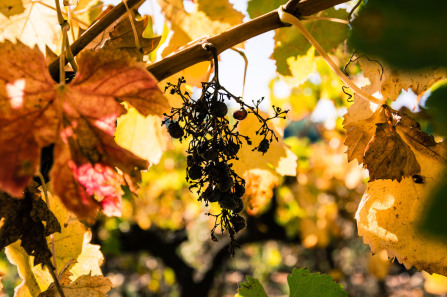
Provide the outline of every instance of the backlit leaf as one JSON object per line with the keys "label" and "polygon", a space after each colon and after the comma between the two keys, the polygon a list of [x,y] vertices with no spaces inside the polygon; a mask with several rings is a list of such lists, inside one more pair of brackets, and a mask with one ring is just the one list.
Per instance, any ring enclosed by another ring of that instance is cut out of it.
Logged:
{"label": "backlit leaf", "polygon": [[[366,148],[373,137],[376,131],[376,124],[386,122],[386,118],[385,118],[383,109],[381,106],[378,110],[368,118],[349,123],[344,125],[344,127],[346,130],[346,139],[344,144],[347,146],[348,161],[353,161],[351,160],[358,159],[359,164],[364,162],[363,158],[364,158]],[[347,116],[350,112],[349,108]],[[346,120],[346,114],[345,117]]]}
{"label": "backlit leaf", "polygon": [[[283,75],[292,75],[292,73],[287,62],[288,57],[305,55],[311,46],[311,45],[303,35],[294,26],[278,29],[275,35],[275,48],[272,57],[276,61],[277,71]],[[342,43],[347,37],[349,27],[345,24],[323,21],[319,20],[317,21],[310,21],[305,25],[308,30],[324,49],[327,52]],[[330,17],[342,19],[347,19],[348,12],[342,8],[338,10],[331,8],[321,13],[321,17]]]}
{"label": "backlit leaf", "polygon": [[247,11],[251,19],[252,18],[253,19],[264,14],[276,9],[280,7],[279,6],[287,3],[287,0],[249,0],[248,2]]}
{"label": "backlit leaf", "polygon": [[435,68],[423,69],[416,71],[404,70],[391,67],[377,60],[369,60],[363,57],[358,60],[364,76],[368,78],[371,84],[367,86],[364,89],[371,94],[378,92],[386,99],[396,100],[402,90],[412,90],[417,95],[421,95],[433,84],[446,76],[445,71]]}
{"label": "backlit leaf", "polygon": [[203,12],[212,20],[216,20],[220,22],[224,22],[234,26],[242,23],[244,16],[242,13],[234,9],[232,5],[226,0],[219,1],[209,0],[198,0],[198,9]]}
{"label": "backlit leaf", "polygon": [[103,48],[119,50],[125,51],[131,56],[141,60],[142,54],[146,55],[153,51],[158,45],[160,41],[161,37],[159,36],[152,38],[144,38],[143,33],[145,29],[148,24],[148,17],[147,17],[140,21],[134,20],[134,24],[138,37],[139,42],[142,52],[137,49],[135,39],[134,32],[131,25],[130,21],[127,15],[124,15],[118,23],[108,34],[109,38],[105,40],[103,44]]}
{"label": "backlit leaf", "polygon": [[162,154],[167,148],[170,139],[164,127],[161,126],[161,117],[151,115],[144,117],[137,112],[134,108],[130,108],[126,114],[118,118],[118,122],[114,140],[122,147],[132,152],[136,155],[147,160],[152,164],[158,164]]}
{"label": "backlit leaf", "polygon": [[8,18],[15,15],[19,15],[23,13],[25,11],[25,7],[23,5],[22,0],[5,0],[0,3],[0,13],[7,17]]}
{"label": "backlit leaf", "polygon": [[396,131],[391,130],[390,126],[386,123],[376,124],[376,130],[365,151],[363,161],[369,172],[371,182],[377,179],[394,179],[401,181],[403,177],[408,177],[420,173],[420,167],[410,146],[405,143]]}
{"label": "backlit leaf", "polygon": [[[56,11],[57,10],[50,8],[55,6],[55,2],[52,0],[44,0],[40,1],[24,0],[20,1],[12,0],[14,7],[9,13],[11,15],[5,15],[4,10],[0,13],[0,41],[10,40],[13,41],[19,40],[31,47],[37,44],[41,50],[45,50],[45,44],[49,45],[53,48],[53,50],[61,35],[61,30],[57,20]],[[4,5],[11,2],[11,0],[1,0],[0,7],[8,8],[3,6]]]}
{"label": "backlit leaf", "polygon": [[421,167],[421,173],[417,176],[403,178],[401,182],[388,180],[377,180],[369,183],[356,214],[359,235],[363,236],[364,242],[370,245],[372,251],[377,252],[386,248],[389,257],[395,257],[409,269],[413,266],[420,270],[424,270],[431,273],[447,274],[447,249],[444,242],[420,231],[419,224],[427,207],[431,189],[440,181],[444,179],[443,169],[447,158],[445,144],[436,144],[430,148],[434,154],[427,154],[423,151],[414,150],[416,158]]}
{"label": "backlit leaf", "polygon": [[[39,169],[40,149],[52,143],[56,143],[52,176],[54,193],[61,198],[68,207],[79,216],[92,219],[100,206],[108,215],[116,215],[120,213],[121,184],[125,184],[123,178],[113,167],[118,167],[129,181],[134,185],[139,179],[139,170],[148,168],[148,162],[120,147],[114,142],[116,119],[126,111],[120,102],[126,101],[144,115],[161,114],[168,108],[168,103],[157,86],[156,80],[139,64],[123,53],[103,51],[99,54],[89,51],[83,52],[78,59],[79,72],[69,85],[56,85],[46,69],[44,56],[36,49],[31,49],[20,43],[15,45],[7,41],[0,45],[0,56],[4,59],[0,67],[3,75],[0,79],[0,92],[2,96],[0,108],[0,160],[3,165],[0,170],[0,187],[14,196],[20,197],[24,188]],[[96,201],[92,195],[96,195]]]}
{"label": "backlit leaf", "polygon": [[[94,297],[107,297],[106,293],[111,290],[112,284],[110,280],[105,277],[101,275],[92,276],[91,274],[81,276],[71,283],[61,287],[66,297],[79,297],[83,296]],[[55,285],[53,283],[46,291],[39,294],[39,297],[61,297]]]}
{"label": "backlit leaf", "polygon": [[[54,256],[56,260],[56,267],[60,272],[69,262],[70,279],[74,280],[78,277],[90,273],[97,275],[102,274],[100,267],[103,261],[103,256],[98,245],[90,244],[92,234],[86,228],[73,214],[69,212],[57,198],[48,193],[51,210],[56,214],[57,218],[61,224],[61,233],[54,233]],[[42,291],[46,290],[54,281],[47,269],[43,269],[40,265],[36,266],[33,265],[34,257],[28,255],[18,242],[6,248],[6,254],[9,260],[14,264],[18,266],[20,276],[23,280],[22,284],[16,288],[16,296],[36,296]],[[45,244],[52,249],[52,239],[48,237]],[[51,260],[53,263],[53,256]]]}
{"label": "backlit leaf", "polygon": [[[252,205],[258,207],[265,204],[272,196],[272,190],[279,182],[278,175],[288,175],[292,176],[296,175],[297,157],[293,153],[283,142],[274,140],[270,145],[269,150],[263,155],[257,150],[253,151],[253,147],[248,145],[244,144],[238,154],[239,161],[235,159],[233,168],[237,174],[246,180],[246,192],[244,199],[248,202],[248,206]],[[249,113],[248,117],[239,123],[238,128],[240,133],[249,137],[255,147],[262,141],[263,136],[255,134],[261,125],[253,114]],[[258,212],[258,208],[246,209],[254,213]],[[274,129],[273,124],[269,124],[269,127]]]}

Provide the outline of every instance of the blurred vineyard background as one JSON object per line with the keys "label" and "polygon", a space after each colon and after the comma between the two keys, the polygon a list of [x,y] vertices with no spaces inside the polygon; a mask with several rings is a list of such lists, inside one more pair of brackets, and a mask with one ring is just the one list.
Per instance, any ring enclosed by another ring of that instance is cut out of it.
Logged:
{"label": "blurred vineyard background", "polygon": [[[287,84],[279,78],[272,80],[270,99],[274,105],[292,109],[287,119],[277,123],[278,127],[284,130],[284,141],[298,158],[296,176],[261,176],[256,184],[257,194],[245,198],[247,207],[243,214],[249,226],[237,236],[240,247],[233,258],[228,252],[229,237],[219,234],[217,243],[210,240],[210,231],[214,224],[214,218],[205,214],[220,212],[197,201],[197,196],[189,191],[185,178],[186,160],[185,150],[187,143],[172,142],[166,134],[158,135],[158,142],[167,149],[155,165],[143,174],[143,182],[140,196],[134,199],[130,194],[123,202],[123,218],[101,218],[93,227],[93,243],[100,244],[105,258],[103,273],[113,281],[114,288],[108,296],[189,296],[234,296],[240,283],[249,275],[258,278],[270,296],[288,296],[287,277],[294,267],[307,267],[313,272],[328,273],[354,297],[383,296],[430,296],[447,291],[447,284],[444,278],[406,269],[401,265],[388,259],[386,251],[374,255],[358,236],[354,217],[369,174],[355,162],[347,163],[341,117],[349,104],[338,79],[328,70],[324,63],[318,63],[318,72],[305,82],[303,87],[290,89],[288,96],[276,97],[274,88],[288,88]],[[20,283],[15,266],[11,266],[2,253],[0,268],[4,290],[3,296],[12,296],[14,287]],[[405,94],[394,104],[403,106],[411,104],[411,96]],[[359,71],[354,64],[350,70],[354,74]]]}
{"label": "blurred vineyard background", "polygon": [[[155,129],[149,137],[153,146],[147,154],[154,165],[144,174],[140,197],[127,195],[123,201],[123,216],[119,218],[101,217],[93,227],[93,243],[100,245],[105,258],[102,271],[112,282],[114,287],[108,295],[112,297],[163,296],[235,296],[239,284],[248,275],[258,278],[270,296],[288,296],[287,277],[294,267],[307,267],[313,272],[326,273],[342,284],[352,297],[423,297],[444,295],[447,290],[447,278],[407,269],[402,265],[388,259],[386,251],[372,255],[370,249],[358,236],[354,216],[366,187],[368,173],[355,162],[347,163],[343,119],[343,115],[351,104],[350,96],[343,92],[342,83],[320,58],[315,58],[312,48],[300,60],[286,61],[294,77],[278,75],[270,81],[265,108],[267,113],[270,104],[290,110],[287,119],[276,122],[278,131],[284,131],[283,139],[297,158],[296,176],[282,176],[267,170],[260,170],[248,180],[252,191],[244,197],[246,208],[242,214],[247,219],[247,228],[237,235],[240,247],[233,258],[228,252],[229,236],[216,233],[219,241],[214,243],[210,237],[210,231],[214,225],[214,217],[206,215],[220,212],[216,206],[208,207],[197,200],[198,196],[189,191],[186,177],[186,142],[171,141],[165,130]],[[0,271],[3,290],[0,296],[13,296],[14,287],[21,283],[15,266],[10,265],[5,255],[0,253]],[[430,132],[432,128],[425,120],[424,113],[417,108],[415,94],[405,92],[390,106],[396,109],[404,109],[420,122],[425,131]],[[208,63],[202,63],[160,83],[162,90],[167,81],[175,82],[180,75],[184,75],[192,90],[207,78]],[[344,43],[330,53],[341,65],[351,59]],[[351,78],[360,85],[365,82],[355,62],[346,69]],[[175,106],[178,99],[171,97],[170,102]],[[255,67],[249,58],[249,67]],[[246,98],[251,101],[260,98]],[[225,85],[225,72],[222,79]]]}

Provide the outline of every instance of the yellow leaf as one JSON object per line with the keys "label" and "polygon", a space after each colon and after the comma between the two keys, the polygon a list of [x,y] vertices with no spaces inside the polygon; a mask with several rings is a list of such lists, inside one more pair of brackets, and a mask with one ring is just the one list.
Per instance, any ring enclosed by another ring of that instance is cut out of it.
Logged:
{"label": "yellow leaf", "polygon": [[[170,23],[181,28],[191,40],[194,40],[204,36],[218,34],[230,28],[235,25],[234,20],[229,19],[232,23],[228,22],[225,18],[221,20],[214,20],[207,16],[204,12],[199,10],[195,7],[193,11],[189,13],[186,12],[183,6],[183,1],[175,0],[159,0],[158,2]],[[177,46],[182,46],[186,44],[180,44]]]}
{"label": "yellow leaf", "polygon": [[[61,32],[60,26],[57,21],[56,10],[48,7],[54,7],[55,3],[54,0],[43,0],[38,2],[30,0],[22,0],[21,5],[15,0],[11,2],[14,6],[9,16],[4,14],[4,12],[0,13],[0,41],[3,41],[7,39],[11,41],[19,40],[32,48],[36,43],[42,52],[44,50],[46,44],[54,48],[60,38]],[[4,4],[4,0],[2,0],[0,6],[2,8]],[[6,0],[6,3],[10,3],[10,0]]]}
{"label": "yellow leaf", "polygon": [[371,254],[369,257],[369,262],[368,264],[369,272],[375,276],[379,279],[383,280],[387,276],[388,276],[389,267],[391,266],[391,262],[388,258],[388,255],[385,249],[375,254]]}
{"label": "yellow leaf", "polygon": [[425,270],[431,273],[447,274],[447,247],[444,242],[420,232],[417,227],[427,205],[430,191],[437,182],[444,178],[443,171],[447,154],[443,143],[431,146],[431,154],[424,151],[414,150],[416,158],[421,167],[420,177],[414,178],[403,178],[401,182],[388,180],[377,180],[369,183],[356,214],[359,235],[363,237],[365,243],[369,244],[373,253],[385,249],[390,257],[395,257],[409,269],[413,266],[420,270]]}
{"label": "yellow leaf", "polygon": [[130,151],[140,157],[147,160],[152,164],[158,164],[162,154],[167,148],[169,141],[169,137],[164,126],[161,125],[161,119],[159,116],[151,115],[144,117],[134,108],[129,108],[127,113],[118,118],[116,131],[115,134],[115,140],[118,145]]}
{"label": "yellow leaf", "polygon": [[243,198],[245,201],[246,207],[246,211],[250,214],[254,215],[262,211],[268,207],[270,198],[273,196],[273,189],[279,185],[279,177],[273,173],[269,170],[261,169],[253,169],[246,171],[242,177],[246,180],[246,190]]}
{"label": "yellow leaf", "polygon": [[380,92],[384,98],[396,100],[402,89],[406,90],[410,89],[417,95],[419,95],[426,91],[432,84],[446,76],[445,71],[438,69],[427,69],[416,71],[394,69],[382,62],[373,61],[363,57],[358,60],[364,76],[368,78],[371,84],[367,86],[364,89],[371,94],[376,92]]}
{"label": "yellow leaf", "polygon": [[291,72],[291,76],[283,76],[284,81],[291,85],[297,87],[304,83],[308,78],[311,74],[315,72],[317,68],[317,64],[315,60],[315,48],[311,47],[308,51],[306,55],[294,57],[294,56],[287,58],[287,63]]}
{"label": "yellow leaf", "polygon": [[244,16],[242,13],[234,9],[232,5],[226,0],[214,1],[216,0],[198,0],[198,9],[202,11],[211,19],[230,24],[230,25],[235,26],[242,23]]}
{"label": "yellow leaf", "polygon": [[38,281],[35,276],[32,269],[33,265],[33,259],[30,259],[26,252],[20,245],[21,241],[19,240],[14,243],[10,245],[5,248],[5,253],[10,263],[11,263],[17,266],[18,274],[24,280],[21,284],[15,288],[15,297],[34,297],[38,295],[41,291]]}
{"label": "yellow leaf", "polygon": [[[56,267],[58,271],[64,267],[67,263],[74,259],[78,262],[69,270],[73,273],[72,280],[81,275],[92,272],[94,274],[101,274],[100,266],[103,261],[103,256],[98,245],[93,245],[89,243],[91,239],[91,232],[86,229],[84,225],[75,218],[72,214],[68,212],[59,199],[48,193],[50,201],[50,208],[57,218],[60,224],[62,229],[61,233],[54,233],[54,252],[56,259]],[[21,294],[15,296],[36,296],[43,290],[47,289],[50,284],[53,283],[53,279],[47,269],[42,269],[42,265],[33,266],[34,257],[27,255],[23,248],[20,247],[20,240],[4,249],[10,262],[18,266],[19,274],[24,281],[15,290]],[[51,238],[49,236],[47,240],[50,250],[52,250]]]}
{"label": "yellow leaf", "polygon": [[5,0],[0,3],[0,13],[7,17],[8,18],[12,16],[22,14],[25,10],[24,6],[23,5],[22,0]]}
{"label": "yellow leaf", "polygon": [[[65,297],[81,297],[85,296],[92,297],[107,297],[106,293],[111,290],[112,284],[110,280],[105,277],[101,275],[91,276],[91,274],[83,275],[78,278],[73,282],[69,284],[62,287]],[[46,292],[40,293],[39,297],[61,297],[55,285],[53,283]]]}
{"label": "yellow leaf", "polygon": [[351,160],[357,159],[359,163],[363,163],[363,159],[365,154],[365,151],[369,143],[375,134],[376,128],[376,123],[386,123],[386,119],[385,117],[383,108],[378,108],[371,116],[365,119],[354,121],[344,125],[344,127],[346,130],[346,139],[344,144],[347,146],[348,161],[353,161]]}
{"label": "yellow leaf", "polygon": [[[370,102],[364,99],[356,94],[354,94],[354,103],[347,108],[347,112],[344,116],[343,124],[345,127],[349,124],[370,118],[380,107],[379,105]],[[365,86],[361,89],[365,90]]]}
{"label": "yellow leaf", "polygon": [[424,289],[429,293],[439,295],[447,293],[447,277],[434,273],[431,276],[430,274],[426,272],[422,272],[423,277],[425,278]]}
{"label": "yellow leaf", "polygon": [[[279,184],[279,180],[278,175],[288,175],[292,176],[296,175],[297,158],[282,140],[272,142],[267,152],[263,155],[257,150],[253,151],[253,147],[257,147],[264,137],[255,134],[261,125],[258,121],[255,115],[250,113],[247,118],[239,123],[238,129],[241,134],[249,137],[254,146],[250,146],[244,143],[238,154],[239,160],[233,160],[233,168],[237,174],[246,180],[246,193],[243,198],[248,202],[248,211],[257,212],[260,205],[264,205],[267,200],[271,198],[273,194],[272,189]],[[274,129],[273,125],[269,123],[269,128]],[[278,137],[281,136],[276,132]]]}

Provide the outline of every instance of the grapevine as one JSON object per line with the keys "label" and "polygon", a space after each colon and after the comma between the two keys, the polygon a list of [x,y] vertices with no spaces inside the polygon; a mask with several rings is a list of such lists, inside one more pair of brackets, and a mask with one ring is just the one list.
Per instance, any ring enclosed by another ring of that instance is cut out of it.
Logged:
{"label": "grapevine", "polygon": [[[266,118],[260,114],[259,106],[264,98],[253,102],[253,106],[246,104],[241,98],[232,94],[219,83],[218,70],[218,57],[216,48],[212,44],[204,43],[204,48],[212,52],[214,64],[214,76],[210,82],[202,82],[201,94],[198,99],[194,99],[189,92],[182,90],[182,85],[186,83],[184,77],[180,78],[176,84],[168,83],[164,90],[182,98],[182,106],[172,108],[169,114],[164,114],[165,118],[163,122],[172,138],[189,141],[187,152],[187,180],[190,184],[190,190],[196,189],[199,196],[198,201],[204,201],[206,205],[217,202],[222,209],[222,213],[215,215],[216,223],[211,232],[211,238],[216,241],[214,233],[219,225],[222,231],[228,230],[231,240],[230,250],[233,254],[235,243],[235,234],[245,227],[245,220],[238,214],[244,210],[244,204],[242,198],[245,192],[245,180],[236,173],[231,162],[238,159],[237,154],[244,144],[253,145],[249,137],[241,134],[237,129],[238,124],[250,114],[254,114],[262,126],[255,133],[264,137],[253,149],[263,154],[267,152],[271,143],[278,140],[276,133],[268,126],[268,122],[276,118],[284,118],[287,112],[278,107],[273,106],[274,115]],[[233,125],[227,117],[228,109],[226,102],[235,101],[241,108],[233,113],[233,117],[236,121]]]}

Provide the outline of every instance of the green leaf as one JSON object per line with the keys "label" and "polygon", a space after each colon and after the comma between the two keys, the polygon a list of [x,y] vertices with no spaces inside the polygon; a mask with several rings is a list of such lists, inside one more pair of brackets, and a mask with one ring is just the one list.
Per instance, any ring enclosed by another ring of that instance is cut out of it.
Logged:
{"label": "green leaf", "polygon": [[[306,268],[302,268],[298,269],[294,268],[291,275],[290,274],[287,278],[290,291],[289,297],[347,297],[349,293],[343,290],[343,286],[333,281],[331,276],[318,273],[312,273]],[[235,297],[268,297],[264,289],[258,280],[247,275],[247,282],[241,283],[238,292]]]}
{"label": "green leaf", "polygon": [[[306,55],[311,45],[303,35],[294,27],[280,28],[275,35],[275,47],[272,58],[276,60],[277,70],[281,75],[292,75],[287,62],[288,57]],[[348,37],[349,27],[345,24],[331,22],[324,20],[314,20],[305,22],[305,26],[312,35],[320,44],[326,52],[330,51],[344,41]],[[346,10],[342,9],[337,10],[333,8],[326,10],[320,15],[323,17],[330,17],[342,19],[347,19],[348,13]]]}
{"label": "green leaf", "polygon": [[412,0],[397,0],[393,1],[383,0],[369,1],[359,12],[359,16],[352,22],[353,30],[348,42],[351,47],[366,54],[380,57],[390,64],[404,68],[420,68],[430,66],[447,66],[447,41],[443,27],[447,29],[447,19],[444,14],[447,9],[447,1],[428,0],[423,2]]}
{"label": "green leaf", "polygon": [[437,187],[433,192],[428,208],[423,217],[421,224],[422,231],[423,231],[436,236],[442,239],[447,240],[447,230],[445,227],[447,224],[447,215],[446,217],[447,203],[446,195],[447,189],[447,182],[445,182],[445,178],[447,174],[447,171],[444,171],[444,178],[437,186]]}
{"label": "green leaf", "polygon": [[289,297],[331,297],[348,296],[348,292],[343,290],[343,286],[333,281],[331,276],[326,275],[318,273],[312,273],[306,268],[295,269],[291,272],[293,273],[287,278],[290,290]]}
{"label": "green leaf", "polygon": [[263,287],[257,279],[249,276],[247,276],[247,282],[241,283],[240,284],[240,288],[238,289],[238,293],[235,297],[267,297],[267,295]]}
{"label": "green leaf", "polygon": [[252,18],[253,19],[264,14],[276,9],[281,5],[287,3],[287,0],[249,0],[247,8],[247,11],[251,19]]}
{"label": "green leaf", "polygon": [[433,85],[429,91],[429,95],[425,104],[427,108],[426,111],[431,117],[432,121],[430,122],[434,125],[435,130],[438,134],[443,136],[447,136],[447,117],[445,116],[447,113],[447,78]]}

